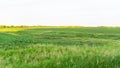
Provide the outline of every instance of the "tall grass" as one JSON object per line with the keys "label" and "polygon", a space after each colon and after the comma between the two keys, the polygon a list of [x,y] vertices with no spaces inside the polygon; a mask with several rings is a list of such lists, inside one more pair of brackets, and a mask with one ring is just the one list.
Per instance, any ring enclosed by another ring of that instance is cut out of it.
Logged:
{"label": "tall grass", "polygon": [[29,27],[29,29],[27,28],[18,28],[20,29],[12,28],[6,28],[2,31],[0,33],[0,68],[119,68],[120,66],[120,59],[119,61],[120,55],[120,32],[120,28],[115,28],[95,27],[91,27],[69,28],[71,27],[63,28],[64,27],[60,28],[56,27],[52,28],[35,28]]}
{"label": "tall grass", "polygon": [[0,62],[1,67],[16,68],[119,68],[119,67],[120,59],[119,61],[120,55],[120,51],[119,53],[120,48],[119,48],[120,46],[113,45],[108,47],[106,46],[88,46],[62,46],[46,45],[42,45],[39,44],[35,45],[31,45],[25,48],[16,49],[12,50],[2,50],[0,51],[1,63]]}

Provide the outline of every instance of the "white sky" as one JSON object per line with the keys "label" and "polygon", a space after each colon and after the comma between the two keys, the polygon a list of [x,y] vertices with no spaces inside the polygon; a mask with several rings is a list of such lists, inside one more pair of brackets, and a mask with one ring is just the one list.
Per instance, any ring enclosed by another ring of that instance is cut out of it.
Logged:
{"label": "white sky", "polygon": [[120,0],[0,0],[0,25],[75,25],[80,26],[78,25],[91,26],[100,26],[104,25],[113,26],[120,26]]}

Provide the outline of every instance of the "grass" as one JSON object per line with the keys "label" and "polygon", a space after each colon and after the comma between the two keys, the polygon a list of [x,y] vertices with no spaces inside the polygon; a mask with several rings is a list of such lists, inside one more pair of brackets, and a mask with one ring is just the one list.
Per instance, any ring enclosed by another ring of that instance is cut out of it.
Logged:
{"label": "grass", "polygon": [[[29,28],[31,29],[26,28],[22,29],[20,28],[18,29],[14,28],[5,28],[8,29],[8,30],[0,32],[0,68],[119,68],[120,66],[120,42],[120,28],[96,27],[76,27],[78,28],[72,27],[63,28],[57,27],[50,27],[48,28]],[[11,29],[12,29],[14,30],[12,31]],[[14,29],[16,30],[15,32]]]}

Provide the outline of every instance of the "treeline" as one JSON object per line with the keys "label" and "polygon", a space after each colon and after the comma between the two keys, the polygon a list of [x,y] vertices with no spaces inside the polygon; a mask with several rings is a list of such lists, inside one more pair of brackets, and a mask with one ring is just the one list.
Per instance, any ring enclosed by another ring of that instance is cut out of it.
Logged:
{"label": "treeline", "polygon": [[23,28],[36,27],[49,27],[47,26],[28,26],[24,25],[16,26],[13,25],[9,26],[4,25],[0,25],[0,28]]}
{"label": "treeline", "polygon": [[32,28],[30,27],[37,28],[75,28],[88,27],[95,27],[99,28],[97,27],[104,28],[111,28],[115,27],[116,29],[116,27],[120,28],[119,26],[39,26],[41,25],[35,26],[28,26],[24,25],[16,26],[13,25],[9,26],[4,25],[0,25],[0,28],[30,28],[28,27]]}
{"label": "treeline", "polygon": [[86,27],[84,26],[39,26],[41,25],[35,26],[27,26],[23,25],[19,26],[12,26],[14,25],[8,26],[4,25],[0,25],[0,28],[30,28],[28,27],[32,28],[31,27],[35,28],[33,27],[38,28],[73,28]]}
{"label": "treeline", "polygon": [[8,26],[4,25],[0,25],[0,28],[19,28],[26,27],[30,27],[28,26],[22,26],[24,25],[20,26],[12,26],[14,25]]}

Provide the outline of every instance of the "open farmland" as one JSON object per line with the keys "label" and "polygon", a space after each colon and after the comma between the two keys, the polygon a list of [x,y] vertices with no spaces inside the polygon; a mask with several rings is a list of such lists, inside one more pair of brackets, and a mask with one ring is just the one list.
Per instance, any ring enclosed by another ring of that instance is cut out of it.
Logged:
{"label": "open farmland", "polygon": [[10,28],[0,28],[0,68],[120,68],[120,28],[116,27],[75,27],[46,27],[42,28],[38,27],[33,27],[17,28],[14,27]]}

